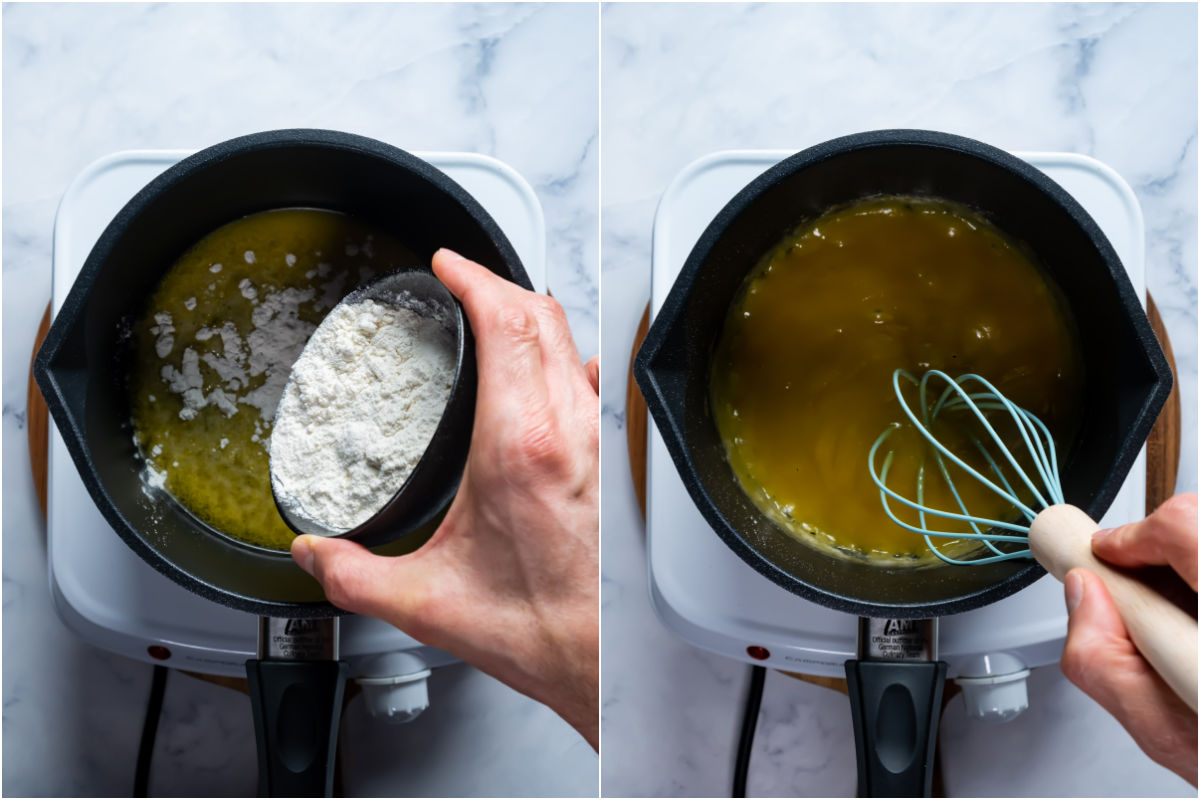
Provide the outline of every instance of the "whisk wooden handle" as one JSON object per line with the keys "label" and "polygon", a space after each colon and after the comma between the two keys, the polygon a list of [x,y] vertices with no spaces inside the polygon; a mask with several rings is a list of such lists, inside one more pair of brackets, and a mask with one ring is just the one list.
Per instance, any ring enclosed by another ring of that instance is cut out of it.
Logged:
{"label": "whisk wooden handle", "polygon": [[1074,567],[1084,567],[1094,572],[1103,580],[1123,620],[1132,640],[1142,654],[1178,696],[1194,711],[1197,707],[1197,622],[1189,614],[1143,582],[1100,561],[1091,550],[1091,537],[1100,528],[1085,512],[1071,505],[1055,505],[1044,510],[1033,521],[1029,534],[1030,550],[1039,563],[1060,581]]}

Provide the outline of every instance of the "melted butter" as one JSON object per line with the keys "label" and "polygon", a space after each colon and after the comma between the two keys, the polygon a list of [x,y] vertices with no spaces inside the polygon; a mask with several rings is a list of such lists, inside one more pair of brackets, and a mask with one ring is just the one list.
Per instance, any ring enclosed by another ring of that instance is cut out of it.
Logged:
{"label": "melted butter", "polygon": [[[194,419],[180,419],[185,406],[182,395],[170,391],[161,371],[167,363],[179,368],[186,347],[202,354],[224,354],[222,337],[197,338],[198,331],[232,323],[247,350],[254,309],[270,294],[289,290],[312,291],[312,299],[299,304],[297,318],[315,328],[337,301],[371,275],[418,263],[416,256],[400,242],[352,217],[314,209],[285,209],[254,214],[221,227],[193,246],[171,267],[151,297],[143,317],[134,324],[132,369],[129,378],[135,438],[149,466],[166,476],[164,488],[194,515],[217,531],[253,545],[286,550],[294,535],[279,516],[271,494],[267,445],[272,422],[254,405],[240,402],[231,417],[212,404],[199,409]],[[165,358],[156,353],[155,314],[169,312],[175,329],[173,346]],[[203,392],[230,385],[217,371],[202,361]],[[267,372],[247,376],[248,384],[233,392],[240,397],[264,385]]]}
{"label": "melted butter", "polygon": [[[899,426],[887,445],[895,454],[887,485],[916,500],[917,469],[928,458],[928,449],[901,411],[892,386],[892,372],[901,367],[918,376],[933,368],[954,375],[980,373],[1017,404],[1037,414],[1054,433],[1060,456],[1067,449],[1081,400],[1082,371],[1074,325],[1056,289],[1019,246],[965,207],[926,199],[884,197],[835,210],[793,232],[760,260],[731,306],[713,357],[710,388],[714,417],[735,474],[754,503],[800,540],[841,553],[921,561],[933,558],[922,538],[889,520],[867,469],[869,448],[887,427]],[[1016,509],[959,470],[951,474],[970,512],[996,519],[1013,519]],[[933,507],[959,510],[931,462],[925,478],[925,499]],[[936,433],[973,466],[985,468],[958,427],[941,425]],[[932,528],[967,531],[963,524],[930,518]],[[946,552],[960,554],[975,548],[974,544],[952,540]],[[915,524],[917,514],[892,503],[898,517]],[[1010,439],[1011,429],[1000,428],[1002,438]],[[916,409],[916,392],[905,392]]]}

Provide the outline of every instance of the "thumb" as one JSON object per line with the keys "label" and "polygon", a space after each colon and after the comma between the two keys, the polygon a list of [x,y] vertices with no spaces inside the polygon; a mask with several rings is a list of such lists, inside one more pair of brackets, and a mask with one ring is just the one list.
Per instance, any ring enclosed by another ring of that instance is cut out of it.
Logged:
{"label": "thumb", "polygon": [[1119,677],[1127,678],[1147,671],[1145,663],[1128,637],[1124,623],[1100,578],[1088,570],[1076,567],[1065,576],[1065,592],[1069,611],[1068,632],[1061,663],[1062,670],[1069,679],[1110,711],[1121,706]]}
{"label": "thumb", "polygon": [[319,581],[329,602],[345,611],[384,618],[391,616],[394,599],[393,577],[395,569],[395,559],[375,555],[361,545],[349,540],[308,535],[295,537],[291,546],[291,556],[299,566]]}

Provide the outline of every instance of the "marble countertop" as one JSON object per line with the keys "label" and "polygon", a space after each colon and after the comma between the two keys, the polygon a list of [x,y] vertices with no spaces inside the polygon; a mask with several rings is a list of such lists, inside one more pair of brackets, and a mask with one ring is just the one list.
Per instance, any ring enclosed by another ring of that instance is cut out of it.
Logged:
{"label": "marble countertop", "polygon": [[[969,136],[1012,151],[1065,151],[1090,155],[1112,166],[1133,188],[1145,214],[1147,282],[1165,321],[1177,361],[1183,408],[1182,457],[1177,490],[1196,491],[1196,273],[1196,7],[1191,5],[927,4],[608,5],[603,8],[601,50],[603,386],[603,792],[610,796],[728,796],[748,666],[698,650],[673,636],[654,616],[647,594],[644,527],[633,493],[624,440],[626,370],[635,328],[648,299],[652,221],[661,193],[684,166],[707,153],[730,149],[799,149],[846,133],[882,128],[929,128]],[[1030,679],[1030,710],[999,727],[969,720],[959,699],[951,703],[942,722],[941,759],[948,794],[963,796],[1195,796],[1192,787],[1144,757],[1120,726],[1051,667],[1036,669]],[[750,796],[853,796],[856,787],[849,708],[843,695],[772,672],[768,676],[749,774]]]}
{"label": "marble countertop", "polygon": [[[597,8],[593,5],[326,4],[34,5],[6,5],[3,12],[3,470],[3,703],[3,793],[11,796],[129,795],[152,668],[83,644],[56,618],[47,589],[45,529],[33,491],[25,433],[27,372],[34,334],[49,299],[51,234],[57,204],[72,178],[93,159],[121,149],[194,149],[253,131],[290,127],[327,127],[370,136],[411,151],[463,151],[492,155],[516,169],[533,187],[545,211],[550,288],[565,306],[582,356],[598,351],[598,163]],[[431,708],[412,724],[392,726],[369,719],[360,699],[352,700],[343,719],[343,783],[349,795],[484,796],[595,796],[598,759],[583,739],[547,709],[463,664],[436,669],[430,680]],[[156,795],[254,795],[257,776],[249,702],[235,691],[172,671],[157,738],[149,790]]]}

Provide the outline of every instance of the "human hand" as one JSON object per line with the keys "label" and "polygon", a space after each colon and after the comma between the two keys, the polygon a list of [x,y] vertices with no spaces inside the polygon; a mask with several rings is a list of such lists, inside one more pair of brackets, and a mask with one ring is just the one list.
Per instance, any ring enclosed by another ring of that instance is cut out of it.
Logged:
{"label": "human hand", "polygon": [[[1150,758],[1197,785],[1197,716],[1170,688],[1136,649],[1108,592],[1098,575],[1079,567],[1065,575],[1065,593],[1069,614],[1068,634],[1061,664],[1064,674],[1116,718]],[[1096,534],[1092,542],[1093,551],[1100,559],[1121,567],[1170,566],[1195,592],[1197,588],[1197,496],[1189,494],[1172,497],[1144,520]]]}
{"label": "human hand", "polygon": [[550,297],[529,292],[444,248],[433,257],[433,271],[462,303],[475,337],[479,382],[471,447],[458,493],[434,536],[414,554],[384,558],[349,540],[300,535],[290,549],[297,563],[320,581],[330,602],[343,609],[385,620],[421,642],[454,655],[553,709],[598,748],[599,565],[598,518],[599,444],[598,361],[580,362],[562,307]]}

